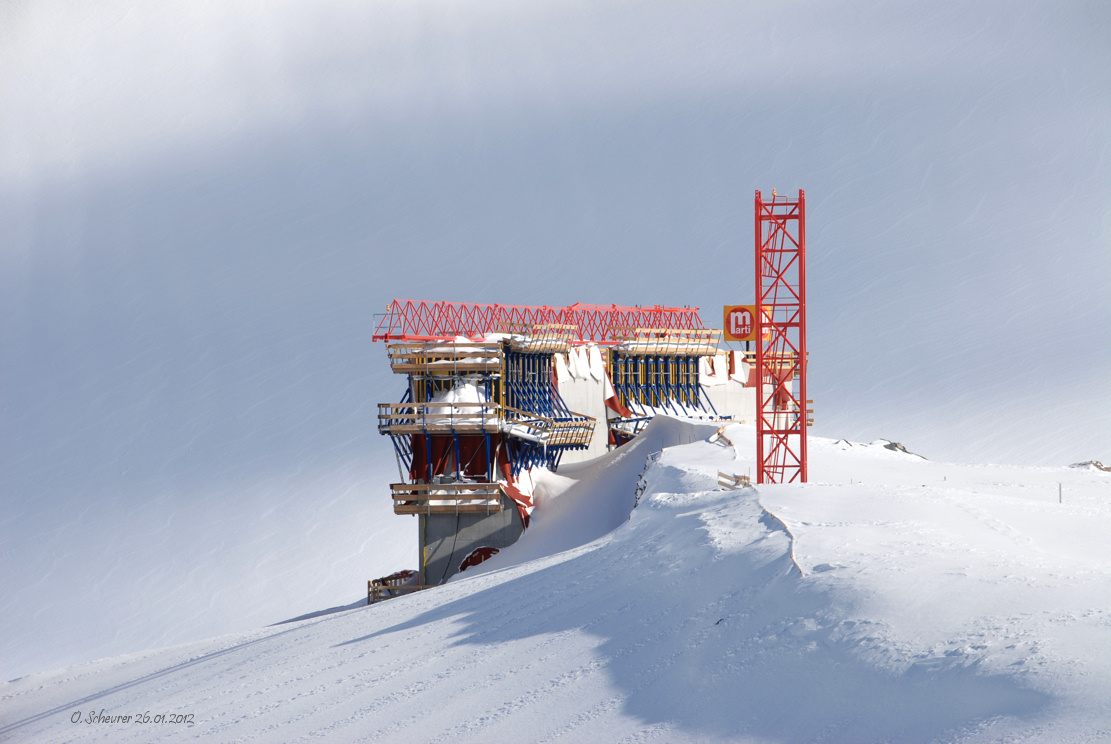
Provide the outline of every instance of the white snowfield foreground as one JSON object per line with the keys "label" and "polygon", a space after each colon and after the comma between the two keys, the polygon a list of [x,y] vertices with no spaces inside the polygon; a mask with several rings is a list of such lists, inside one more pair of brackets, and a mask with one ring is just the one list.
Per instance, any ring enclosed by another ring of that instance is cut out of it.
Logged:
{"label": "white snowfield foreground", "polygon": [[705,441],[714,427],[659,418],[632,446],[538,483],[533,526],[520,543],[445,587],[376,605],[193,644],[109,659],[15,680],[0,687],[0,740],[25,742],[278,741],[503,742],[735,741],[742,742],[1091,742],[1111,740],[1111,474],[1092,469],[962,466],[934,463],[882,446],[811,439],[811,484],[718,491],[717,471],[744,474],[752,467],[753,430],[735,425],[724,432],[735,446]]}

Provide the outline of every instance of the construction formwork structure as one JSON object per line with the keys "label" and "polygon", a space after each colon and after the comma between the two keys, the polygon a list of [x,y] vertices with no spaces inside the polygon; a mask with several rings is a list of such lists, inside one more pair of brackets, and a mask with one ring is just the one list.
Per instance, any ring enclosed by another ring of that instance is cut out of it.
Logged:
{"label": "construction formwork structure", "polygon": [[757,484],[807,482],[807,427],[809,423],[806,378],[805,195],[801,189],[795,200],[773,193],[771,201],[764,201],[760,191],[755,192],[755,246],[756,306],[762,311],[755,313],[757,422]]}
{"label": "construction formwork structure", "polygon": [[612,407],[619,415],[610,419],[611,444],[619,445],[631,438],[656,414],[720,418],[709,399],[703,395],[700,380],[701,359],[716,354],[722,331],[709,329],[642,328],[614,329],[615,344],[608,349],[608,372],[616,393],[618,405]]}
{"label": "construction formwork structure", "polygon": [[[396,514],[418,514],[422,565],[415,586],[435,585],[516,541],[528,524],[531,507],[530,471],[538,467],[555,469],[566,452],[580,450],[588,457],[629,440],[656,413],[717,416],[699,386],[699,357],[716,354],[719,331],[705,330],[696,308],[593,306],[533,307],[394,300],[373,336],[385,342],[392,371],[406,377],[406,389],[399,402],[379,405],[379,432],[392,438],[402,479],[390,486]],[[592,416],[570,410],[559,390],[560,376],[579,402],[591,405]],[[594,431],[603,416],[607,425],[599,441]],[[567,378],[569,366],[579,371],[577,379]]]}
{"label": "construction formwork structure", "polygon": [[595,419],[568,411],[552,382],[551,353],[517,346],[510,342],[394,342],[387,346],[392,371],[408,376],[408,385],[399,404],[379,404],[379,432],[392,438],[401,469],[412,483],[394,485],[396,514],[500,510],[496,497],[499,476],[517,476],[524,469],[537,465],[555,467],[564,449],[586,446],[592,437]]}
{"label": "construction formwork structure", "polygon": [[400,403],[379,404],[379,431],[392,440],[403,482],[390,484],[395,513],[420,515],[421,557],[419,585],[438,585],[462,568],[476,550],[496,549],[514,543],[528,523],[532,506],[530,490],[517,487],[523,472],[537,466],[555,468],[564,450],[588,447],[597,420],[568,410],[553,382],[552,352],[569,348],[572,328],[547,324],[494,340],[467,341],[457,340],[395,341],[386,345],[392,371],[408,378]]}
{"label": "construction formwork structure", "polygon": [[[705,328],[697,308],[653,306],[643,307],[576,304],[564,307],[509,305],[393,300],[373,337],[375,341],[443,341],[462,338],[482,340],[493,334],[512,334],[514,351],[557,353],[595,343],[602,351],[604,368],[616,395],[606,399],[610,446],[617,446],[632,438],[656,413],[721,418],[698,386],[699,357],[715,354],[722,332]],[[546,363],[538,359],[520,366],[512,363],[506,372],[512,377],[517,369],[535,376]],[[562,413],[545,409],[547,397],[558,399],[558,390],[555,396],[542,396],[532,404],[537,411],[550,415]],[[536,393],[520,392],[510,383],[509,406]]]}

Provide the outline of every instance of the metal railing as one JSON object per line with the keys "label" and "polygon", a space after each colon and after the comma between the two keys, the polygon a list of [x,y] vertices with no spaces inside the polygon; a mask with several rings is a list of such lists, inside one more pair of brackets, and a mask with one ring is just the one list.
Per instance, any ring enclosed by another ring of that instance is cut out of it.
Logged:
{"label": "metal railing", "polygon": [[438,432],[494,433],[499,431],[502,418],[500,406],[495,403],[471,402],[428,402],[424,403],[379,403],[378,428],[380,433],[393,435]]}
{"label": "metal railing", "polygon": [[559,420],[507,406],[501,409],[504,413],[505,431],[512,436],[515,432],[513,426],[526,430],[516,432],[538,440],[550,447],[589,446],[597,419],[587,416],[580,416],[567,420]]}
{"label": "metal railing", "polygon": [[500,432],[538,442],[550,447],[589,446],[597,419],[586,416],[576,416],[568,420],[559,420],[511,407],[488,403],[435,402],[431,403],[379,403],[378,427],[380,434],[401,435],[424,433],[493,433]]}

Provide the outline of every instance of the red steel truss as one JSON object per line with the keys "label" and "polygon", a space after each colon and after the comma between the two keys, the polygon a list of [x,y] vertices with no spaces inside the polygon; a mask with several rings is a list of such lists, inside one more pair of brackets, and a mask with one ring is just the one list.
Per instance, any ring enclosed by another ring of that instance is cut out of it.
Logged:
{"label": "red steel truss", "polygon": [[614,332],[637,328],[692,330],[705,328],[696,308],[630,307],[575,304],[567,307],[491,305],[482,304],[393,300],[373,336],[373,341],[404,340],[443,340],[463,336],[477,340],[488,333],[508,331],[521,327],[554,324],[572,325],[577,327],[575,341],[611,344],[621,341]]}
{"label": "red steel truss", "polygon": [[757,484],[807,482],[806,313],[805,282],[805,199],[803,190],[799,190],[797,200],[773,194],[771,201],[765,201],[758,190],[755,195],[756,306],[764,311],[756,313],[756,366],[761,384],[757,384]]}

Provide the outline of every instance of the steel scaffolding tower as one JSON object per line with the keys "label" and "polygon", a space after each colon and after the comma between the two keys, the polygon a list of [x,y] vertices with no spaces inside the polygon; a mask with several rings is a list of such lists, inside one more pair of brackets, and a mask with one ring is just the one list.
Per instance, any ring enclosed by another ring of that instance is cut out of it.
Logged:
{"label": "steel scaffolding tower", "polygon": [[756,311],[757,427],[757,484],[807,482],[807,442],[808,408],[806,376],[805,215],[805,191],[799,190],[797,200],[773,194],[771,201],[764,201],[760,191],[755,192],[755,241]]}

